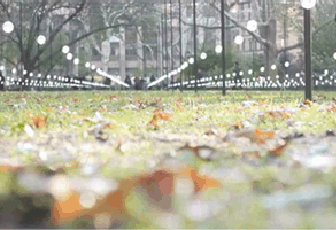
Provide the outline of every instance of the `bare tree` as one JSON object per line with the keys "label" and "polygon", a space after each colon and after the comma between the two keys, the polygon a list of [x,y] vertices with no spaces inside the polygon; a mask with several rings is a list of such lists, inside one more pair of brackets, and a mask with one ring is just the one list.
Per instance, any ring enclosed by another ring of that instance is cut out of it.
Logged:
{"label": "bare tree", "polygon": [[[303,42],[299,41],[286,47],[277,47],[276,41],[277,27],[276,22],[279,21],[279,17],[284,15],[284,10],[288,10],[287,6],[284,8],[282,3],[272,0],[268,0],[269,8],[268,12],[264,9],[266,1],[264,0],[260,6],[257,0],[251,0],[251,4],[253,11],[252,18],[259,22],[258,27],[262,28],[259,33],[250,31],[248,30],[246,25],[233,16],[232,11],[233,7],[235,7],[238,1],[234,0],[224,6],[226,19],[232,22],[234,26],[240,28],[245,31],[264,47],[265,70],[265,74],[269,76],[270,70],[270,64],[275,63],[279,53],[303,47]],[[301,19],[303,14],[301,5],[294,4],[290,7],[295,10],[296,14],[292,18],[288,18],[293,27],[292,29],[298,31],[299,33],[303,33],[302,26],[303,20]],[[315,36],[333,21],[333,15],[329,15],[331,16],[323,22],[313,23],[313,27],[312,36]],[[207,29],[221,29],[218,20],[211,25],[205,25],[201,23],[197,24],[196,27]],[[221,13],[220,4],[215,0],[211,0],[203,5],[208,5],[215,9],[217,13]],[[323,14],[323,8],[316,6],[316,14]],[[183,20],[183,23],[188,26],[192,26],[194,25]],[[202,13],[197,11],[198,19],[202,18]],[[335,2],[330,4],[335,7]],[[203,20],[197,20],[201,22]]]}
{"label": "bare tree", "polygon": [[[21,65],[25,72],[23,80],[29,79],[29,74],[41,67],[46,67],[45,76],[53,69],[58,62],[57,61],[60,57],[63,45],[72,45],[99,32],[119,27],[120,25],[115,24],[111,25],[106,25],[95,29],[91,29],[80,35],[63,43],[59,43],[55,45],[57,38],[62,36],[62,33],[69,24],[75,20],[79,20],[85,16],[88,4],[87,0],[74,0],[70,1],[56,0],[49,1],[45,0],[27,3],[22,2],[16,3],[6,3],[0,0],[0,10],[5,16],[5,20],[11,21],[14,25],[14,31],[10,34],[1,34],[5,39],[0,45],[15,44],[12,47],[13,51],[17,53],[16,58],[12,59],[4,57],[8,62],[17,67]],[[36,41],[37,37],[42,34],[46,36],[46,41],[44,45],[39,47]],[[60,21],[54,24],[51,19],[58,15],[63,17],[57,17]],[[28,89],[28,83],[22,89]],[[122,25],[126,27],[129,25]],[[49,65],[50,62],[54,64]]]}

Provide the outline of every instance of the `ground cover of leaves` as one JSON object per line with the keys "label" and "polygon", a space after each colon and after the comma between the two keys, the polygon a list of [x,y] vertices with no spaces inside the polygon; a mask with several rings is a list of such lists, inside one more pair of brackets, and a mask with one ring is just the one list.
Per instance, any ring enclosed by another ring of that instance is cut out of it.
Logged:
{"label": "ground cover of leaves", "polygon": [[334,130],[336,126],[336,92],[314,92],[314,100],[303,101],[303,93],[290,91],[274,92],[242,91],[228,91],[227,96],[223,98],[219,91],[191,92],[114,92],[1,92],[0,100],[0,228],[213,228],[332,228],[336,214],[335,139]]}

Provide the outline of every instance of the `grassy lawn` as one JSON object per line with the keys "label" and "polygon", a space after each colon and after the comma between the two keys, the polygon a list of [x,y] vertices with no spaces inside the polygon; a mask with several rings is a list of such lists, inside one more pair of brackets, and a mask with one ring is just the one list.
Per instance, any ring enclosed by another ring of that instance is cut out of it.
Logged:
{"label": "grassy lawn", "polygon": [[336,215],[334,194],[336,186],[334,148],[336,144],[333,132],[336,126],[336,92],[313,92],[314,100],[305,102],[303,92],[291,91],[272,92],[264,91],[228,91],[226,97],[222,97],[220,91],[182,92],[157,91],[139,92],[132,91],[110,92],[1,92],[0,98],[0,202],[3,207],[2,214],[15,213],[16,219],[11,221],[0,217],[0,227],[36,227],[87,228],[243,228],[332,228]]}

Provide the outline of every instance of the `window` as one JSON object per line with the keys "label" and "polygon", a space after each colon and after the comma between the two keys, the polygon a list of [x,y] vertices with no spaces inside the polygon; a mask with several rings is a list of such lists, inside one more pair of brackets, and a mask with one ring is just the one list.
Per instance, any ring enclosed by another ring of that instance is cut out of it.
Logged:
{"label": "window", "polygon": [[243,11],[240,15],[240,19],[244,21],[245,19],[245,13]]}
{"label": "window", "polygon": [[108,68],[108,73],[112,75],[119,75],[119,68]]}
{"label": "window", "polygon": [[186,11],[187,15],[187,18],[191,18],[193,14],[193,7],[191,6],[187,6],[187,13]]}
{"label": "window", "polygon": [[93,46],[92,48],[92,59],[95,61],[101,61],[102,56]]}
{"label": "window", "polygon": [[110,55],[117,56],[119,55],[119,44],[117,43],[110,43]]}
{"label": "window", "polygon": [[243,3],[241,6],[241,11],[244,11],[245,8]]}
{"label": "window", "polygon": [[138,69],[135,68],[126,68],[126,75],[135,75],[136,74],[136,70]]}

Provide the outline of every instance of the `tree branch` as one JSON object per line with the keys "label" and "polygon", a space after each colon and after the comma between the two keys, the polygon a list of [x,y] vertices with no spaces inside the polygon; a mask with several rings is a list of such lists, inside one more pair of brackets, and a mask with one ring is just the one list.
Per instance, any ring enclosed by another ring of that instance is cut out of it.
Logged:
{"label": "tree branch", "polygon": [[[119,27],[131,27],[134,25],[113,25],[115,26],[111,26],[97,29],[90,32],[81,36],[80,36],[74,40],[65,45],[71,46],[71,45],[75,44],[80,41],[92,35],[101,31],[108,30],[106,29],[111,29]],[[48,56],[47,56],[45,60],[39,63],[41,64],[34,66],[34,68],[38,68],[40,66],[44,65],[49,59],[58,54],[61,53],[62,49],[62,47],[59,48],[59,49]]]}
{"label": "tree branch", "polygon": [[70,14],[68,18],[67,19],[63,21],[63,23],[56,28],[51,36],[49,36],[49,38],[47,42],[43,47],[37,54],[33,59],[31,63],[35,64],[39,58],[41,54],[45,52],[45,51],[51,44],[54,40],[56,36],[66,24],[72,20],[75,17],[83,10],[86,3],[86,0],[82,0],[82,2],[76,7],[76,11],[74,13]]}

